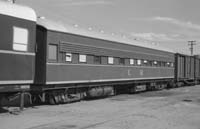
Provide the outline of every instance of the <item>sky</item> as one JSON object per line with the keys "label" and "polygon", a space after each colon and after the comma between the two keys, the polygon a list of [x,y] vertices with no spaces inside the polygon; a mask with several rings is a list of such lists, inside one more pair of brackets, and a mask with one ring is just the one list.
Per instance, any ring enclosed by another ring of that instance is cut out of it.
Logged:
{"label": "sky", "polygon": [[158,45],[162,46],[167,47],[175,51],[188,54],[190,53],[188,43],[188,41],[193,40],[197,41],[194,50],[194,54],[200,54],[200,18],[199,14],[200,10],[200,0],[16,0],[16,3],[30,6],[35,10],[38,16],[42,16],[46,18],[64,22],[68,22],[76,24],[85,27],[86,29],[90,27],[97,30],[101,29],[109,33],[114,33],[118,35],[125,35],[128,37],[132,36],[142,40],[148,41],[154,45]]}

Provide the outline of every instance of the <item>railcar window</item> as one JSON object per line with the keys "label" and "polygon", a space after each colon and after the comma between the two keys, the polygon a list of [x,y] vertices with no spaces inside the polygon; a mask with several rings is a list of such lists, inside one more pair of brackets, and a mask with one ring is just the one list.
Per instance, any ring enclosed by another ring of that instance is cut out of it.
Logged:
{"label": "railcar window", "polygon": [[125,59],[123,58],[119,58],[119,64],[124,65],[125,65]]}
{"label": "railcar window", "polygon": [[149,60],[148,63],[149,66],[153,66],[151,65],[153,64],[151,60]]}
{"label": "railcar window", "polygon": [[161,66],[161,61],[157,61],[157,66],[161,67],[159,66]]}
{"label": "railcar window", "polygon": [[149,62],[146,60],[142,61],[146,64]]}
{"label": "railcar window", "polygon": [[65,57],[66,56],[65,58],[67,62],[71,62],[72,60],[72,54],[70,53],[66,53]]}
{"label": "railcar window", "polygon": [[87,58],[86,55],[81,55],[83,54],[79,55],[79,62],[85,63],[87,59],[85,58]]}
{"label": "railcar window", "polygon": [[171,67],[174,67],[174,63],[171,63]]}
{"label": "railcar window", "polygon": [[137,65],[141,65],[141,60],[138,59],[137,61]]}
{"label": "railcar window", "polygon": [[13,50],[22,51],[27,51],[28,47],[28,29],[24,28],[17,27],[13,27]]}
{"label": "railcar window", "polygon": [[161,63],[160,61],[161,67],[165,67],[165,62],[161,61]]}
{"label": "railcar window", "polygon": [[114,58],[112,57],[108,57],[108,64],[114,64]]}
{"label": "railcar window", "polygon": [[101,56],[94,56],[94,63],[97,64],[101,64]]}
{"label": "railcar window", "polygon": [[130,65],[134,65],[134,59],[130,59]]}
{"label": "railcar window", "polygon": [[48,52],[48,59],[53,60],[57,60],[57,45],[49,45],[48,49],[49,47]]}
{"label": "railcar window", "polygon": [[144,66],[148,66],[149,65],[149,61],[147,60],[143,60],[143,64]]}
{"label": "railcar window", "polygon": [[167,62],[167,67],[170,67],[170,62]]}

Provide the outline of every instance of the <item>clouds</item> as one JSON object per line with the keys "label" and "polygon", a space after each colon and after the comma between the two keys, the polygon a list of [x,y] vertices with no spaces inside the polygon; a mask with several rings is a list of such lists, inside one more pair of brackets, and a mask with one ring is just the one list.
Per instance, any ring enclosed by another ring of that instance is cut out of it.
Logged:
{"label": "clouds", "polygon": [[98,5],[111,5],[114,3],[110,0],[68,0],[66,4],[65,2],[65,7],[66,5],[69,6],[83,6]]}
{"label": "clouds", "polygon": [[[155,26],[151,28],[155,28],[157,31],[156,33],[153,29],[149,29],[152,31],[148,32],[142,32],[138,33],[132,32],[131,35],[137,37],[153,41],[180,41],[184,42],[188,40],[200,40],[200,25],[192,23],[193,22],[188,22],[177,19],[176,18],[168,17],[154,16],[156,17],[145,18],[143,18],[137,19],[145,23],[153,26]],[[159,31],[158,32],[158,27],[159,27]]]}
{"label": "clouds", "polygon": [[27,5],[35,9],[35,10],[39,16],[44,16],[53,20],[59,20],[63,22],[68,22],[82,26],[94,27],[103,28],[107,32],[111,32],[118,33],[124,32],[127,36],[131,35],[135,38],[140,38],[149,40],[153,41],[164,42],[166,41],[166,45],[169,42],[174,42],[175,45],[178,41],[186,44],[188,40],[195,40],[200,41],[200,18],[197,13],[200,9],[199,6],[200,0],[191,1],[185,0],[154,0],[150,1],[146,0],[18,0],[15,2]]}
{"label": "clouds", "polygon": [[154,17],[150,19],[153,21],[157,21],[164,22],[172,24],[185,28],[199,30],[200,32],[200,25],[192,23],[193,22],[187,22],[179,20],[174,18],[167,17],[163,17],[157,16],[159,17]]}
{"label": "clouds", "polygon": [[148,40],[155,41],[169,41],[173,40],[180,35],[177,34],[171,35],[169,35],[161,33],[155,33],[151,32],[147,33],[136,33],[132,32],[131,35],[135,37],[137,37]]}

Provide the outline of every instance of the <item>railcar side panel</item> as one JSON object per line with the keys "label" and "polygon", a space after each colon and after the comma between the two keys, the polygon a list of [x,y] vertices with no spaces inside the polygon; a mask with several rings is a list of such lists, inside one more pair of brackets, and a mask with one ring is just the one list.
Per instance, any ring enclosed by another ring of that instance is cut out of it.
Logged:
{"label": "railcar side panel", "polygon": [[4,60],[0,62],[0,72],[1,70],[0,79],[0,84],[18,84],[23,83],[21,84],[33,83],[34,65],[35,61],[34,63],[35,58],[34,55],[29,55],[11,54],[5,54],[1,53],[0,55],[0,59]]}
{"label": "railcar side panel", "polygon": [[24,20],[26,19],[21,19],[13,17],[0,14],[0,28],[1,26],[0,32],[1,36],[0,41],[0,50],[9,50],[13,51],[13,47],[14,33],[14,27],[18,27],[20,28],[27,29],[28,33],[28,44],[27,48],[28,52],[30,52],[34,53],[35,51],[35,47],[36,29],[36,23],[32,21]]}
{"label": "railcar side panel", "polygon": [[191,65],[190,72],[190,77],[191,79],[195,79],[195,59],[193,55],[190,59],[190,67]]}
{"label": "railcar side panel", "polygon": [[[174,67],[171,66],[174,61],[174,54],[169,52],[162,51],[135,46],[122,44],[104,40],[97,39],[66,33],[48,30],[44,29],[38,33],[37,40],[37,44],[42,45],[41,49],[37,51],[37,55],[44,56],[44,54],[46,59],[41,59],[41,62],[36,65],[36,70],[40,71],[42,78],[38,76],[34,83],[42,85],[53,84],[81,83],[88,82],[97,82],[101,81],[105,82],[112,81],[128,80],[147,79],[163,79],[167,78],[174,79]],[[86,55],[86,62],[80,62],[79,57],[80,53]],[[66,53],[71,54],[72,58],[70,62],[66,62]],[[95,64],[94,59],[95,56],[100,56],[100,64]],[[109,55],[113,57],[113,64],[108,64],[108,59]],[[165,62],[165,64],[156,64],[154,67],[153,60],[160,61],[159,63]],[[134,65],[130,65],[130,58],[134,58]],[[140,59],[140,66],[136,66],[137,60],[135,59]],[[120,58],[123,58],[125,64],[120,64]],[[149,64],[145,64],[143,60],[147,60]],[[45,39],[40,40],[41,37],[45,37]],[[170,62],[171,62],[168,66],[164,66]],[[53,51],[53,54],[49,52]],[[38,27],[41,28],[42,26]]]}
{"label": "railcar side panel", "polygon": [[175,62],[176,65],[175,70],[175,77],[176,81],[180,82],[178,81],[190,80],[194,80],[195,78],[195,73],[196,69],[195,66],[195,60],[194,56],[190,56],[177,53],[175,56],[176,60],[175,58],[176,61]]}
{"label": "railcar side panel", "polygon": [[[29,84],[33,83],[35,62],[35,39],[36,23],[33,21],[31,21],[14,17],[3,15],[1,13],[0,18],[0,36],[0,61],[1,59],[0,66],[0,72],[1,70],[0,77],[0,85],[21,84]],[[24,42],[21,44],[17,42],[22,42],[20,41]],[[18,36],[23,35],[23,38]],[[20,45],[24,47],[19,47]]]}
{"label": "railcar side panel", "polygon": [[[43,36],[37,36],[38,43],[43,45],[37,53],[44,52],[40,55],[45,55],[46,59],[41,60],[43,63],[37,64],[37,69],[41,74],[43,76],[41,80],[37,80],[38,84],[56,84],[77,83],[97,81],[109,81],[143,79],[157,79],[174,78],[174,67],[167,67],[145,66],[142,61],[140,64],[144,66],[130,66],[129,62],[129,58],[142,59],[162,61],[170,62],[174,62],[174,57],[172,53],[164,52],[157,50],[155,50],[117,43],[91,38],[59,32],[51,31],[43,29],[41,32]],[[83,54],[87,55],[87,60],[84,64],[79,62],[79,54]],[[65,59],[66,58],[65,53],[73,53],[73,58],[71,62],[66,62]],[[101,56],[101,64],[95,64],[93,60],[94,60],[94,55]],[[108,56],[114,56],[114,64],[109,66],[108,62]],[[53,60],[48,58],[50,57],[49,49],[54,49],[56,52],[53,58]],[[124,57],[124,64],[120,65],[119,59]],[[44,37],[47,39],[40,40],[40,37]],[[40,70],[39,67],[45,68]],[[44,66],[44,62],[47,64]],[[42,73],[45,72],[45,75]]]}
{"label": "railcar side panel", "polygon": [[[153,49],[143,47],[132,45],[115,42],[98,39],[82,36],[73,34],[60,32],[48,30],[47,33],[47,43],[50,44],[55,44],[61,47],[58,49],[61,51],[70,50],[72,51],[74,47],[78,49],[75,50],[78,50],[82,52],[86,52],[84,51],[90,52],[91,50],[90,48],[93,48],[94,51],[98,52],[95,48],[99,49],[104,48],[111,48],[115,50],[121,50],[130,51],[134,53],[134,54],[131,55],[134,57],[143,58],[147,58],[151,59],[155,58],[155,60],[167,60],[173,62],[174,62],[174,54],[169,52],[161,51]],[[121,53],[117,55],[123,56],[127,56],[122,53]],[[117,54],[112,52],[115,52],[113,51],[112,51],[111,54]]]}
{"label": "railcar side panel", "polygon": [[200,80],[200,61],[199,56],[195,56],[195,78],[196,80]]}
{"label": "railcar side panel", "polygon": [[46,83],[49,84],[54,84],[71,83],[96,82],[117,81],[134,80],[141,79],[139,80],[146,79],[159,79],[174,78],[174,69],[172,68],[161,68],[153,67],[155,68],[141,67],[132,67],[120,66],[98,65],[76,64],[78,65],[72,64],[65,64],[49,63],[47,66],[47,75],[46,73],[47,78]]}

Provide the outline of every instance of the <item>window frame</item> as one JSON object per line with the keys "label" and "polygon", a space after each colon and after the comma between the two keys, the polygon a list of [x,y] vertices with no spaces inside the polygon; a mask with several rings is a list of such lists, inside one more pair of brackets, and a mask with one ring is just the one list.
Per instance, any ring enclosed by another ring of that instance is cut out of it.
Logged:
{"label": "window frame", "polygon": [[129,59],[129,64],[131,65],[135,65],[135,59],[131,59],[133,58]]}
{"label": "window frame", "polygon": [[73,58],[73,54],[71,53],[65,53],[65,61],[68,62],[72,62]]}
{"label": "window frame", "polygon": [[119,64],[121,65],[125,65],[125,58],[119,58]]}
{"label": "window frame", "polygon": [[[94,55],[93,60],[94,64],[101,64],[102,63],[101,56]],[[96,61],[96,59],[97,59],[97,60]]]}
{"label": "window frame", "polygon": [[148,64],[148,60],[143,60],[144,65],[145,64]]}
{"label": "window frame", "polygon": [[[56,44],[49,44],[48,47],[48,60],[53,61],[57,61],[58,59],[58,45]],[[56,50],[55,54],[56,52],[56,56],[55,57],[57,58],[52,59],[54,58],[50,58],[49,54],[50,56],[49,52],[50,53],[49,49],[50,51],[50,46],[55,46],[56,47],[55,51]]]}
{"label": "window frame", "polygon": [[141,59],[137,59],[137,65],[140,66],[142,65],[142,60]]}
{"label": "window frame", "polygon": [[174,67],[174,62],[171,62],[170,65],[170,67]]}
{"label": "window frame", "polygon": [[79,63],[87,63],[87,55],[85,54],[79,54],[78,58],[79,56]]}
{"label": "window frame", "polygon": [[[13,42],[12,49],[15,51],[19,51],[26,52],[28,51],[29,39],[29,32],[28,28],[19,27],[15,26],[13,26],[13,39],[12,44]],[[18,38],[21,37],[25,38],[26,39]],[[24,35],[21,34],[25,33],[24,34]],[[19,35],[21,36],[18,36]]]}
{"label": "window frame", "polygon": [[114,64],[114,57],[108,57],[108,64]]}
{"label": "window frame", "polygon": [[158,61],[154,60],[153,63],[154,66],[157,66],[158,65]]}

